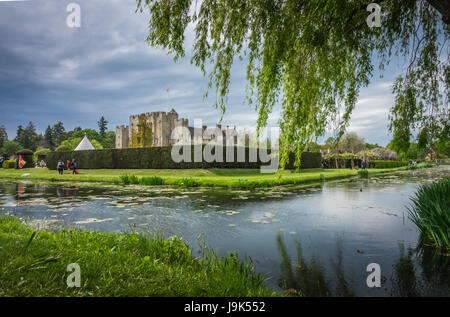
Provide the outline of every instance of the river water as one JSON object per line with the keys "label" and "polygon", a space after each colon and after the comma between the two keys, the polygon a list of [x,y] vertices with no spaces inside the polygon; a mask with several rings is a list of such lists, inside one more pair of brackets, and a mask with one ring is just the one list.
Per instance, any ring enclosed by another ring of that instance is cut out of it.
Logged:
{"label": "river water", "polygon": [[[293,294],[300,288],[305,296],[450,296],[450,257],[421,244],[418,230],[408,217],[409,200],[419,185],[450,175],[449,166],[361,179],[357,178],[300,189],[252,191],[197,189],[182,189],[111,185],[94,186],[86,183],[77,185],[0,181],[0,210],[24,219],[34,227],[39,229],[72,227],[92,230],[122,232],[136,231],[167,236],[177,235],[190,244],[194,254],[200,250],[199,237],[206,237],[206,244],[223,256],[234,250],[242,257],[250,257],[257,271],[265,276],[267,285],[277,291],[287,290]],[[381,287],[368,288],[366,280],[370,273],[366,269],[370,263],[379,264],[381,271]]]}

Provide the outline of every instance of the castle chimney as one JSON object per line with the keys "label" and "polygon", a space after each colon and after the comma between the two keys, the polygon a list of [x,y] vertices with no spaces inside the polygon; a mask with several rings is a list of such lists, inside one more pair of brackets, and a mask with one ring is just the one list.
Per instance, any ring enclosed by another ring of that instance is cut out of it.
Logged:
{"label": "castle chimney", "polygon": [[222,127],[221,124],[217,124],[216,127],[221,130]]}

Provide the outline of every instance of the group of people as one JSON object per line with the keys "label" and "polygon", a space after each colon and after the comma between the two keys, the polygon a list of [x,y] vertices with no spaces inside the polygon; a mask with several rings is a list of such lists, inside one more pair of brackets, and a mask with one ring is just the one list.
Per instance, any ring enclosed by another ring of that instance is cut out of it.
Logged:
{"label": "group of people", "polygon": [[58,161],[57,165],[57,169],[60,175],[62,175],[63,174],[65,169],[68,170],[72,170],[73,175],[78,173],[78,164],[76,160],[74,159],[72,159],[72,161],[67,160],[66,164],[61,160]]}

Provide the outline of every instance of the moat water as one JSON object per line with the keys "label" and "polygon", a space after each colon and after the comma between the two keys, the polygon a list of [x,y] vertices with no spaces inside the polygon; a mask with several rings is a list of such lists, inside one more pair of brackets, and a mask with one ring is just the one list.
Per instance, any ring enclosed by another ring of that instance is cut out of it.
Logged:
{"label": "moat water", "polygon": [[[138,231],[166,236],[176,235],[190,244],[194,254],[199,250],[198,236],[205,236],[208,246],[224,256],[230,251],[237,251],[241,257],[250,256],[257,271],[266,277],[266,283],[276,291],[302,289],[305,295],[326,296],[450,296],[450,257],[420,243],[420,234],[409,218],[407,208],[418,186],[450,175],[450,166],[442,167],[360,179],[356,178],[302,189],[252,191],[197,189],[184,189],[124,186],[93,186],[87,183],[72,185],[26,182],[12,182],[0,179],[0,211],[22,218],[36,228],[74,228],[120,232]],[[366,269],[369,263],[378,263],[381,269],[381,287],[369,288],[366,282],[369,273]]]}

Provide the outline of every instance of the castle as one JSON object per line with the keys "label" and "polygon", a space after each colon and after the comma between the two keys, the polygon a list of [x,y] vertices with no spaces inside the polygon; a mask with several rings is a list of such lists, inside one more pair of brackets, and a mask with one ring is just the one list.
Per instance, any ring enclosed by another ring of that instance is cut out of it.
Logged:
{"label": "castle", "polygon": [[[120,126],[116,127],[116,140],[115,145],[116,149],[129,148],[162,147],[167,146],[171,146],[185,142],[186,138],[181,131],[189,131],[191,144],[206,144],[217,138],[217,134],[221,132],[223,139],[223,145],[229,145],[244,146],[243,141],[239,138],[235,127],[232,129],[228,127],[223,131],[220,124],[213,128],[208,128],[203,125],[200,132],[200,128],[189,127],[188,119],[180,118],[173,108],[170,112],[153,112],[130,116],[129,121],[129,126]],[[173,134],[174,130],[178,131]]]}

